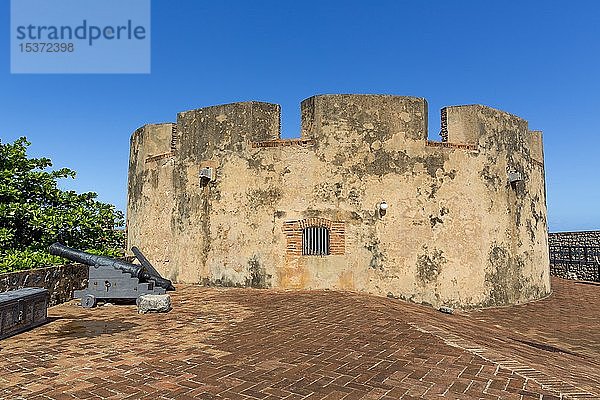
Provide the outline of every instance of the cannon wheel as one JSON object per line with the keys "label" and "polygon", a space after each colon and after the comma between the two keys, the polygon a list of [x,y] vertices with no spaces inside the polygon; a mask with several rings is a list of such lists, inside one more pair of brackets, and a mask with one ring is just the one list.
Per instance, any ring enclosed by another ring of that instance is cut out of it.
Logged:
{"label": "cannon wheel", "polygon": [[81,300],[81,306],[85,308],[93,308],[96,304],[96,298],[95,296],[91,294],[86,294]]}

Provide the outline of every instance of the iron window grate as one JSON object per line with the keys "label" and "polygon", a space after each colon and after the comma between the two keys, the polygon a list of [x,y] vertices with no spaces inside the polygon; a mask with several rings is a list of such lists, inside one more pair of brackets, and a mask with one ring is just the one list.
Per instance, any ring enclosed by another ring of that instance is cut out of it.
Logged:
{"label": "iron window grate", "polygon": [[330,254],[330,233],[328,228],[324,227],[307,227],[302,230],[302,255],[311,255],[322,256]]}

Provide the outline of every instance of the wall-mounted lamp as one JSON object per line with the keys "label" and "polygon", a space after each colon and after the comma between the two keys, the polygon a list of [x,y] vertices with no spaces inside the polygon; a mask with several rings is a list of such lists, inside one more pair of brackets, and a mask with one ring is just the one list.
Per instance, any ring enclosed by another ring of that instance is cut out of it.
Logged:
{"label": "wall-mounted lamp", "polygon": [[215,176],[214,169],[211,167],[204,167],[200,169],[200,175],[199,173],[200,183],[202,187],[210,182],[214,182],[215,180]]}
{"label": "wall-mounted lamp", "polygon": [[379,204],[379,213],[382,218],[386,213],[387,208],[388,210],[388,205],[385,201],[381,201]]}
{"label": "wall-mounted lamp", "polygon": [[508,180],[510,185],[513,189],[517,189],[517,186],[519,183],[524,181],[523,174],[520,172],[513,170],[509,170],[508,173]]}
{"label": "wall-mounted lamp", "polygon": [[523,177],[521,173],[516,171],[512,171],[512,170],[508,172],[508,179],[511,184],[521,181],[523,181]]}

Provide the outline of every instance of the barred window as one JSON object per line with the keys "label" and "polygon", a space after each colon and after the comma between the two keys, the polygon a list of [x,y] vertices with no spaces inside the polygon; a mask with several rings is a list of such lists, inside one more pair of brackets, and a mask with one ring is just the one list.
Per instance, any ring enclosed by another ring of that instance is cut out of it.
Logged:
{"label": "barred window", "polygon": [[307,227],[302,230],[302,255],[315,255],[322,256],[330,254],[330,233],[328,228],[324,227]]}

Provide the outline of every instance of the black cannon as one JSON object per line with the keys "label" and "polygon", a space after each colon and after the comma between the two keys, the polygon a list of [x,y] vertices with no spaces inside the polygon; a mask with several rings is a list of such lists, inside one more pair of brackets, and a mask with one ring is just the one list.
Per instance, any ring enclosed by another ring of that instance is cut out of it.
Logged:
{"label": "black cannon", "polygon": [[136,247],[135,254],[143,265],[137,265],[124,261],[88,253],[71,248],[56,242],[49,247],[49,253],[89,266],[89,277],[87,289],[74,291],[74,297],[81,299],[82,306],[89,308],[94,307],[98,299],[136,299],[143,294],[163,294],[167,291],[176,290],[170,280],[161,277]]}

